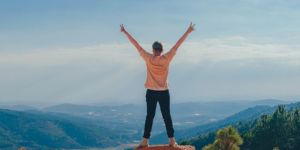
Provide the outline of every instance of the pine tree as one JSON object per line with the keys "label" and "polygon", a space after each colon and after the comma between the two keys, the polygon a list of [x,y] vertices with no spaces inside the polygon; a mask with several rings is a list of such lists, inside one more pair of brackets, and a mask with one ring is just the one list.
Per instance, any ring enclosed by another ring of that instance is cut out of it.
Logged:
{"label": "pine tree", "polygon": [[284,106],[278,106],[274,113],[271,115],[262,115],[260,119],[256,121],[256,125],[253,129],[243,134],[244,139],[246,144],[242,146],[245,149],[249,149],[262,150],[271,149],[278,148],[276,149],[294,150],[298,150],[300,146],[299,142],[300,140],[300,111],[299,109],[287,111]]}
{"label": "pine tree", "polygon": [[222,129],[218,130],[216,137],[216,138],[213,144],[210,144],[204,147],[203,150],[237,150],[241,149],[239,147],[243,142],[243,141],[237,130],[233,127],[231,126],[229,126]]}

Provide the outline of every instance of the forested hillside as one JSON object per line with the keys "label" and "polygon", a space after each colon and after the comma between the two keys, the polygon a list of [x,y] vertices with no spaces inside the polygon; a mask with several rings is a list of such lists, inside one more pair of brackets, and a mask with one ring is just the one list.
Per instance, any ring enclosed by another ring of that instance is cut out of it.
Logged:
{"label": "forested hillside", "polygon": [[[298,150],[300,146],[300,110],[297,103],[295,104],[286,106],[282,105],[278,106],[273,114],[265,114],[260,116],[260,118],[250,121],[233,124],[234,127],[237,128],[243,140],[243,144],[240,146],[242,150],[267,150],[267,149]],[[201,149],[205,146],[209,144],[214,143],[216,135],[216,132],[212,132],[203,134],[186,141],[183,141],[182,144],[190,144],[195,145],[196,149]]]}
{"label": "forested hillside", "polygon": [[117,129],[113,129],[102,126],[100,122],[94,122],[90,120],[83,118],[58,114],[45,113],[39,112],[34,112],[14,111],[10,110],[0,109],[0,150],[7,149],[9,150],[14,149],[18,149],[18,147],[25,146],[30,149],[46,149],[65,148],[70,149],[79,148],[102,147],[107,147],[113,145],[117,145],[121,143],[126,143],[132,139],[131,134],[120,134],[125,132]]}

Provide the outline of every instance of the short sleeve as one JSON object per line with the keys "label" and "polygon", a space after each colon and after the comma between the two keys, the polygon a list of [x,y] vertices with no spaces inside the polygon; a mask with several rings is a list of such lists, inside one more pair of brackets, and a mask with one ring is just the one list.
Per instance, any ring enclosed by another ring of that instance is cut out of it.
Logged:
{"label": "short sleeve", "polygon": [[171,49],[171,50],[164,54],[164,56],[169,60],[167,61],[171,61],[175,55],[177,50],[178,49]]}
{"label": "short sleeve", "polygon": [[151,55],[151,54],[143,49],[139,49],[141,50],[138,50],[141,57],[146,61],[148,60],[148,59]]}

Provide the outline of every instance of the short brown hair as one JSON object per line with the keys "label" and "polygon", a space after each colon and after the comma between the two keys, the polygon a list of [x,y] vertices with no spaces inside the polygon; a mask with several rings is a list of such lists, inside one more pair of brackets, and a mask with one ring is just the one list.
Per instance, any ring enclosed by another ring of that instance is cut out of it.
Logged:
{"label": "short brown hair", "polygon": [[157,41],[155,41],[152,46],[152,47],[155,51],[162,52],[163,51],[163,47],[161,43]]}

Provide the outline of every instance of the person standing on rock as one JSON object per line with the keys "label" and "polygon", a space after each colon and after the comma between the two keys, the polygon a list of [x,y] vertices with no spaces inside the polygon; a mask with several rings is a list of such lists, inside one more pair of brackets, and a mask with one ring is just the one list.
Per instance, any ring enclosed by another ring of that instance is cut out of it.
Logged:
{"label": "person standing on rock", "polygon": [[123,32],[138,51],[140,55],[146,63],[147,69],[147,77],[146,81],[144,85],[146,89],[146,93],[147,113],[145,121],[144,132],[143,138],[138,147],[138,148],[147,147],[149,144],[149,140],[152,128],[153,121],[155,114],[157,103],[159,103],[169,139],[169,146],[178,146],[174,137],[174,132],[173,125],[170,112],[170,96],[168,86],[168,75],[169,65],[179,47],[184,41],[187,37],[194,29],[195,24],[191,23],[187,30],[184,34],[171,49],[166,53],[162,55],[163,47],[161,43],[157,41],[154,42],[152,46],[153,52],[152,54],[144,50],[134,38],[126,31],[122,23],[120,27],[121,32]]}

